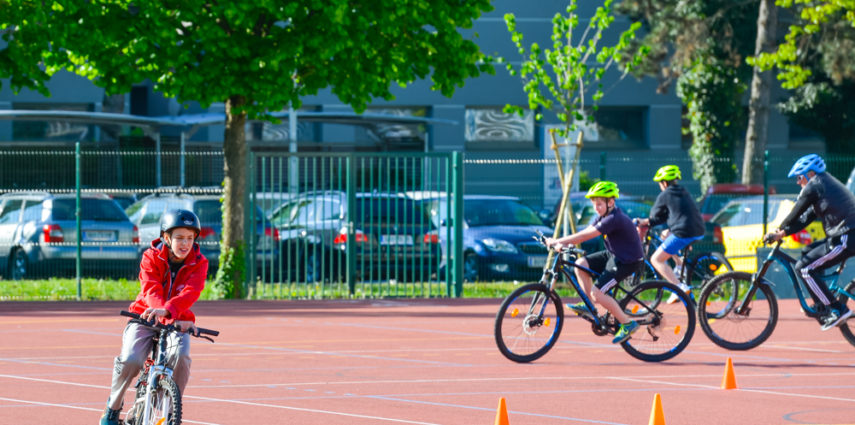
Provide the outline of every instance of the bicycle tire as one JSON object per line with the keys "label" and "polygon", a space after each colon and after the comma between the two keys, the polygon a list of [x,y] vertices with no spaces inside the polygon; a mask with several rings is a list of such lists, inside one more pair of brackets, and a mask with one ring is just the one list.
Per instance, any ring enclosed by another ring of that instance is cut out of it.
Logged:
{"label": "bicycle tire", "polygon": [[[693,304],[689,297],[677,286],[665,281],[658,281],[654,280],[643,282],[621,299],[619,305],[626,311],[633,311],[637,314],[641,311],[649,311],[645,316],[651,322],[646,324],[639,317],[641,327],[631,337],[620,345],[630,355],[640,360],[650,362],[660,362],[673,358],[686,348],[694,334],[696,318]],[[671,304],[658,302],[655,307],[649,301],[666,296],[670,297],[672,293],[677,295],[679,301]]]}
{"label": "bicycle tire", "polygon": [[[180,425],[182,420],[182,416],[181,395],[175,382],[167,376],[162,376],[159,380],[155,388],[152,389],[148,415],[143,411],[137,418],[135,425]],[[147,415],[149,418],[149,423],[145,423],[144,419]]]}
{"label": "bicycle tire", "polygon": [[525,363],[533,361],[545,355],[555,344],[562,329],[564,316],[561,301],[558,295],[548,289],[546,285],[539,283],[531,283],[523,286],[515,290],[503,300],[495,319],[494,332],[495,339],[500,352],[507,358],[518,363]]}
{"label": "bicycle tire", "polygon": [[764,280],[756,285],[756,290],[749,304],[747,312],[741,314],[737,313],[744,296],[752,287],[752,274],[738,271],[723,274],[715,277],[704,286],[698,298],[697,316],[702,330],[712,342],[721,347],[731,350],[748,350],[758,346],[771,336],[777,323],[778,315],[777,299],[769,283]]}
{"label": "bicycle tire", "polygon": [[[845,323],[840,325],[839,327],[844,337],[851,345],[855,346],[855,324],[855,320],[850,319]],[[846,295],[842,294],[838,296],[838,300],[845,305],[851,310],[855,310],[855,301]],[[855,279],[854,281],[849,282],[844,289],[848,294],[855,294]]]}
{"label": "bicycle tire", "polygon": [[706,283],[719,274],[722,267],[725,269],[725,273],[733,271],[733,267],[724,255],[718,252],[704,252],[697,255],[693,256],[686,268],[686,275],[688,278],[686,282],[693,290],[700,290]]}

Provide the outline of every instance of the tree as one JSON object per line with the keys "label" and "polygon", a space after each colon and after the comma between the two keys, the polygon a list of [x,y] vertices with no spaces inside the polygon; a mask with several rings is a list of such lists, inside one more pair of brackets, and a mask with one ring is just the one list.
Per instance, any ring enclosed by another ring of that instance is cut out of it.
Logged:
{"label": "tree", "polygon": [[704,190],[715,182],[735,180],[736,170],[732,162],[721,158],[732,158],[737,140],[741,137],[745,115],[740,101],[751,69],[743,59],[753,51],[754,43],[748,41],[753,39],[757,15],[756,0],[739,2],[728,0],[665,0],[654,2],[647,0],[626,0],[618,6],[618,11],[644,24],[647,33],[635,48],[649,47],[651,53],[636,71],[637,75],[659,75],[661,92],[667,91],[672,83],[677,82],[677,94],[687,107],[687,121],[691,124],[683,131],[692,135],[692,145],[688,151],[693,162],[693,174]]}
{"label": "tree", "polygon": [[29,2],[0,0],[0,30],[7,45],[0,53],[0,77],[9,77],[13,90],[29,87],[48,95],[45,83],[57,70],[65,69],[87,77],[111,94],[127,92],[133,84],[151,80],[158,91],[181,102],[198,101],[204,108],[215,102],[224,102],[227,116],[224,138],[225,169],[221,266],[215,283],[223,295],[240,297],[244,252],[243,229],[247,152],[244,128],[248,119],[265,118],[267,112],[300,106],[301,98],[329,87],[334,95],[359,112],[374,98],[391,99],[390,84],[405,86],[421,78],[430,78],[434,89],[449,97],[467,78],[494,71],[472,40],[466,39],[458,29],[471,27],[473,20],[492,8],[488,0],[383,0],[344,0],[310,1],[239,0],[224,2],[189,0],[164,5],[161,0],[120,0]]}
{"label": "tree", "polygon": [[[614,46],[599,46],[605,32],[615,19],[612,10],[613,0],[607,0],[598,8],[578,40],[574,42],[574,30],[578,27],[577,0],[571,0],[565,11],[567,16],[558,13],[553,17],[552,48],[544,48],[533,42],[527,49],[523,44],[523,34],[517,31],[515,15],[505,14],[505,20],[513,42],[524,59],[519,69],[515,69],[510,62],[505,66],[512,75],[519,75],[523,82],[530,109],[535,110],[541,108],[553,112],[565,126],[560,135],[565,135],[580,121],[593,121],[593,115],[603,94],[601,81],[607,70],[614,66],[623,66],[625,75],[641,62],[642,57],[647,53],[647,48],[640,49],[633,55],[626,55],[626,50],[640,25],[636,23],[622,33]],[[522,107],[517,105],[506,105],[506,112],[522,113]],[[536,120],[542,119],[542,113],[538,113]],[[596,62],[588,62],[592,57]],[[586,100],[591,102],[586,107]]]}
{"label": "tree", "polygon": [[[755,160],[760,152],[765,151],[768,134],[769,109],[772,72],[763,70],[754,66],[753,71],[749,104],[749,117],[746,137],[742,171],[742,184],[758,183],[762,181],[762,169]],[[776,47],[777,9],[772,0],[761,0],[757,20],[757,32],[755,48],[755,56],[766,52],[770,52]]]}

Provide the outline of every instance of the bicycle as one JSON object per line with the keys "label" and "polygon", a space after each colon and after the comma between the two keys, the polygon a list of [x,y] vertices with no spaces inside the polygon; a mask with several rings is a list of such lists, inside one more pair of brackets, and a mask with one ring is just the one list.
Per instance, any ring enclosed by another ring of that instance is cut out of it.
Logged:
{"label": "bicycle", "polygon": [[[579,316],[591,323],[593,334],[600,336],[616,333],[620,325],[615,318],[608,313],[601,316],[570,270],[573,266],[589,272],[596,279],[600,274],[574,263],[585,252],[576,248],[565,248],[557,252],[551,265],[545,268],[540,282],[525,285],[515,290],[502,302],[495,319],[494,334],[498,348],[505,357],[516,362],[524,363],[533,361],[543,356],[554,346],[563,327],[564,313],[560,296],[556,291],[556,283],[561,274],[567,279],[588,308],[592,315]],[[646,281],[625,288],[620,282],[610,292],[624,311],[642,325],[631,338],[621,343],[621,347],[630,355],[643,361],[658,362],[672,358],[685,349],[692,337],[695,326],[695,315],[692,303],[684,292],[674,285],[664,281]],[[660,303],[662,293],[675,293],[681,302],[673,304]],[[545,237],[539,233],[535,240],[546,246]]]}
{"label": "bicycle", "polygon": [[[124,421],[124,425],[181,425],[182,408],[181,395],[177,385],[172,378],[173,371],[167,363],[167,336],[173,332],[180,332],[173,324],[163,325],[154,319],[147,321],[140,318],[139,314],[121,310],[120,315],[132,318],[131,321],[159,330],[153,341],[151,355],[147,360],[135,386],[136,392],[134,403],[127,413]],[[203,335],[217,336],[220,332],[202,328],[197,328],[197,332],[189,335],[215,342],[212,338]]]}
{"label": "bicycle", "polygon": [[[721,253],[713,251],[707,251],[692,255],[694,241],[677,253],[683,264],[682,272],[675,270],[679,282],[690,287],[690,297],[692,301],[696,301],[694,294],[698,291],[709,281],[718,274],[722,273],[722,267],[727,272],[734,271],[733,267],[727,258]],[[663,242],[660,233],[654,233],[640,226],[640,233],[645,254],[645,264],[644,273],[637,278],[638,282],[642,279],[651,280],[658,280],[663,279],[652,265],[649,258]],[[637,219],[633,220],[637,226]]]}
{"label": "bicycle", "polygon": [[[780,250],[782,241],[777,241],[757,273],[753,275],[746,272],[732,272],[720,275],[709,282],[702,290],[698,299],[698,320],[704,333],[717,345],[732,350],[747,350],[758,346],[771,336],[778,320],[778,311],[777,298],[772,288],[773,283],[764,278],[773,263],[778,263],[784,268],[798,298],[805,315],[819,320],[824,312],[821,307],[808,305],[801,287],[806,283],[795,273],[794,266],[797,260]],[[849,308],[855,309],[855,303],[849,303],[855,296],[855,281],[850,281],[845,287],[837,286],[837,281],[846,261],[843,261],[833,273],[821,276],[832,294]],[[855,320],[851,320],[839,326],[844,337],[850,344],[855,345]]]}

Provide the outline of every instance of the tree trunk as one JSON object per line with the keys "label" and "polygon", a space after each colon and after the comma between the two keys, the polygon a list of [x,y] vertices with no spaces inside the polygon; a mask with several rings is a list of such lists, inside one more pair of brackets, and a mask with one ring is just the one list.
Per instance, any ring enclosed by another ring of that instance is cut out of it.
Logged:
{"label": "tree trunk", "polygon": [[[762,182],[762,167],[755,161],[766,149],[768,134],[769,107],[772,78],[772,71],[761,72],[755,65],[753,72],[749,105],[749,117],[742,170],[742,183],[745,184]],[[775,47],[775,36],[777,24],[777,11],[773,0],[761,0],[757,24],[757,35],[755,45],[755,57],[763,52],[772,52]]]}
{"label": "tree trunk", "polygon": [[243,298],[242,288],[244,279],[244,272],[242,264],[222,264],[229,261],[246,263],[242,255],[222,255],[228,252],[239,254],[245,252],[244,229],[245,207],[246,167],[248,151],[245,135],[245,125],[248,117],[245,112],[236,113],[235,109],[245,103],[245,98],[241,96],[231,96],[225,104],[226,120],[224,145],[223,217],[222,238],[221,244],[220,269],[226,268],[230,271],[227,276],[223,276],[224,280],[232,285],[234,298]]}

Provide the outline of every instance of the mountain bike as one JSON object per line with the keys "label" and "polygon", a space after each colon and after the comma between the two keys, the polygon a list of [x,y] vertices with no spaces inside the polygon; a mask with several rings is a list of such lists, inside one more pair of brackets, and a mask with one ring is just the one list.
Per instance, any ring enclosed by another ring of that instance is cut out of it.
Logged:
{"label": "mountain bike", "polygon": [[[716,345],[733,350],[746,350],[759,346],[771,335],[777,324],[778,314],[777,298],[772,288],[774,284],[765,277],[772,264],[776,263],[783,267],[794,289],[805,315],[819,320],[825,312],[823,306],[808,305],[803,290],[808,291],[804,281],[794,270],[795,259],[780,250],[781,241],[777,241],[757,273],[753,275],[745,272],[731,272],[717,276],[702,289],[698,299],[698,320],[703,331]],[[841,302],[851,309],[855,309],[855,280],[841,287],[837,281],[846,261],[844,261],[832,273],[819,277],[827,284],[830,291]],[[844,337],[850,344],[855,345],[855,320],[850,320],[838,326]]]}
{"label": "mountain bike", "polygon": [[[579,316],[590,323],[594,334],[600,336],[617,333],[620,324],[610,313],[600,315],[595,305],[581,287],[571,269],[576,267],[590,273],[595,281],[600,274],[575,263],[576,259],[585,254],[583,250],[567,247],[557,252],[550,266],[545,268],[541,280],[518,288],[505,298],[500,307],[495,319],[494,334],[497,345],[501,353],[510,360],[523,363],[533,361],[545,355],[556,343],[564,324],[564,312],[561,298],[556,290],[558,277],[563,275],[586,305],[591,314]],[[695,313],[693,305],[685,293],[673,284],[663,281],[644,281],[634,285],[625,284],[633,278],[629,278],[614,287],[609,294],[615,298],[622,309],[642,326],[631,337],[620,345],[630,355],[643,361],[658,362],[672,358],[685,349],[692,337],[695,326]],[[675,293],[680,302],[672,304],[660,303],[662,294],[669,295]],[[545,238],[541,233],[535,239],[546,247]]]}
{"label": "mountain bike", "polygon": [[[675,268],[675,272],[680,283],[688,285],[691,289],[690,298],[695,301],[695,294],[709,281],[718,274],[733,271],[733,267],[727,258],[722,253],[711,251],[693,253],[692,248],[694,241],[677,253],[683,264],[683,268]],[[649,258],[663,242],[660,232],[651,232],[649,228],[639,227],[639,233],[641,237],[645,254],[645,265],[643,271],[639,276],[638,280],[658,280],[663,279],[652,265]],[[634,223],[638,224],[636,219]]]}
{"label": "mountain bike", "polygon": [[[159,332],[153,338],[152,353],[146,362],[135,387],[136,395],[133,405],[128,412],[124,421],[124,425],[180,425],[182,420],[182,408],[181,395],[177,385],[172,378],[173,370],[167,363],[167,339],[170,333],[181,331],[173,325],[163,325],[154,319],[147,321],[140,318],[139,314],[121,310],[120,315],[130,317],[132,321],[155,329]],[[204,338],[214,343],[213,339],[204,335],[217,336],[220,332],[202,328],[197,328],[197,333],[189,333],[195,337]]]}

